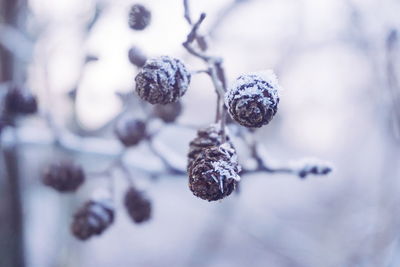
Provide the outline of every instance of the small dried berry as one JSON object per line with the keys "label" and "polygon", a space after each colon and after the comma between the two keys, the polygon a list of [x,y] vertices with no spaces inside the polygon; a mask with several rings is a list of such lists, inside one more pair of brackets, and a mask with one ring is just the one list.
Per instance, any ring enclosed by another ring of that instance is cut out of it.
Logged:
{"label": "small dried berry", "polygon": [[5,106],[6,112],[13,113],[28,114],[32,114],[37,112],[37,101],[36,99],[30,92],[21,90],[21,89],[15,87],[9,90],[5,98]]}
{"label": "small dried berry", "polygon": [[[204,149],[222,145],[222,133],[221,129],[220,124],[212,124],[207,127],[199,130],[198,130],[196,138],[191,141],[189,145],[188,162],[188,169],[192,163],[197,157]],[[230,144],[233,149],[233,145],[230,140],[228,133],[226,133],[226,143]]]}
{"label": "small dried berry", "polygon": [[83,170],[81,166],[73,163],[69,161],[64,161],[62,162],[54,163],[49,166],[45,171],[42,179],[44,184],[51,187],[60,192],[72,192],[77,190],[83,183],[85,179],[85,175]]}
{"label": "small dried berry", "polygon": [[135,79],[136,83],[136,91],[140,98],[152,104],[166,104],[175,102],[186,93],[190,82],[191,76],[187,69],[181,61],[167,56],[163,56],[161,57],[147,60],[146,63],[137,75]]}
{"label": "small dried berry", "polygon": [[119,121],[116,125],[115,132],[119,140],[127,147],[136,145],[146,137],[146,126],[145,122],[142,121],[137,119],[124,119]]}
{"label": "small dried berry", "polygon": [[130,62],[137,67],[141,68],[142,67],[145,65],[147,59],[146,55],[137,47],[135,46],[129,49],[128,56]]}
{"label": "small dried berry", "polygon": [[178,102],[171,103],[164,105],[159,104],[154,106],[154,110],[153,111],[154,115],[162,120],[166,123],[171,123],[175,121],[181,113],[182,111],[182,105],[179,100]]}
{"label": "small dried berry", "polygon": [[147,8],[140,4],[136,4],[131,7],[129,14],[129,26],[131,29],[138,30],[142,30],[144,29],[150,24],[151,20],[151,13]]}
{"label": "small dried berry", "polygon": [[266,72],[250,74],[240,76],[226,94],[225,99],[226,106],[228,107],[229,112],[233,119],[243,126],[251,128],[258,128],[269,123],[277,111],[279,101],[278,90],[279,87],[275,76],[271,70]]}
{"label": "small dried berry", "polygon": [[124,199],[124,203],[129,215],[133,221],[137,223],[141,223],[146,221],[150,219],[151,215],[151,203],[149,199],[143,193],[132,187],[130,187],[126,193]]}
{"label": "small dried berry", "polygon": [[71,227],[71,231],[75,237],[81,240],[86,240],[91,237],[95,235],[100,235],[113,223],[114,219],[114,210],[110,199],[105,199],[96,201],[92,200],[87,201],[77,212],[74,217]]}
{"label": "small dried berry", "polygon": [[232,193],[240,179],[239,175],[240,167],[237,162],[236,153],[229,144],[224,144],[217,147],[208,148],[202,151],[194,161],[189,170],[189,187],[194,195],[205,200],[212,201],[219,200],[224,198]]}

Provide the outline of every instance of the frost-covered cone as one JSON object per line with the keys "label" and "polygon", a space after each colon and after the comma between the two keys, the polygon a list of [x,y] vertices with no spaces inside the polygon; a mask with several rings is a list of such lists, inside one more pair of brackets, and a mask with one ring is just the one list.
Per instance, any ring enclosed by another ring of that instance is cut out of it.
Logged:
{"label": "frost-covered cone", "polygon": [[147,8],[140,4],[136,4],[131,7],[129,14],[129,26],[131,29],[138,30],[142,30],[144,29],[150,24],[151,20],[151,13]]}
{"label": "frost-covered cone", "polygon": [[24,91],[16,87],[9,90],[5,98],[5,106],[6,112],[13,113],[28,114],[32,114],[37,112],[37,101],[35,97],[30,92],[26,91]]}
{"label": "frost-covered cone", "polygon": [[75,237],[81,240],[86,240],[91,237],[95,235],[99,235],[105,231],[114,221],[114,209],[112,203],[110,199],[103,199],[99,200],[90,200],[85,203],[77,212],[74,217],[71,227],[72,232]]}
{"label": "frost-covered cone", "polygon": [[51,187],[60,192],[72,192],[77,190],[83,183],[85,179],[85,174],[81,166],[69,161],[64,161],[62,162],[52,163],[44,172],[42,179],[44,184]]}
{"label": "frost-covered cone", "polygon": [[[197,157],[204,149],[213,147],[218,146],[222,144],[222,133],[221,128],[219,123],[217,124],[212,124],[207,127],[200,129],[197,133],[197,137],[191,141],[189,145],[188,162],[188,169],[192,163]],[[226,131],[226,143],[230,144],[233,149],[233,145],[230,140],[228,133]]]}
{"label": "frost-covered cone", "polygon": [[141,121],[141,120],[129,118],[130,119],[123,119],[117,122],[115,129],[115,133],[120,141],[127,147],[136,145],[146,137],[146,126],[145,122]]}
{"label": "frost-covered cone", "polygon": [[125,195],[124,202],[126,208],[129,215],[133,221],[137,223],[141,223],[146,221],[150,219],[151,215],[151,203],[149,199],[143,193],[132,187],[130,187],[126,193]]}
{"label": "frost-covered cone", "polygon": [[171,103],[164,105],[160,104],[154,106],[154,110],[153,111],[154,115],[162,120],[166,123],[171,123],[175,121],[181,113],[182,111],[182,105],[179,100],[178,102]]}
{"label": "frost-covered cone", "polygon": [[141,49],[135,46],[129,49],[128,56],[130,62],[137,67],[141,68],[142,67],[145,65],[147,58],[145,54],[141,51]]}
{"label": "frost-covered cone", "polygon": [[229,112],[233,119],[243,126],[251,128],[258,128],[269,123],[277,111],[279,100],[278,90],[279,86],[275,74],[271,71],[265,71],[263,72],[253,73],[240,76],[227,92],[225,96],[225,103],[228,108]]}
{"label": "frost-covered cone", "polygon": [[136,83],[136,91],[142,99],[152,104],[166,104],[175,102],[179,100],[179,98],[183,96],[187,90],[190,82],[191,76],[189,72],[181,61],[167,56],[163,56],[161,57],[147,60],[146,63],[137,75],[135,79]]}
{"label": "frost-covered cone", "polygon": [[189,187],[194,195],[205,200],[212,201],[219,200],[224,198],[232,193],[240,179],[239,174],[241,169],[237,162],[236,154],[234,150],[230,145],[226,143],[220,146],[204,149],[198,157],[197,157],[189,168]]}

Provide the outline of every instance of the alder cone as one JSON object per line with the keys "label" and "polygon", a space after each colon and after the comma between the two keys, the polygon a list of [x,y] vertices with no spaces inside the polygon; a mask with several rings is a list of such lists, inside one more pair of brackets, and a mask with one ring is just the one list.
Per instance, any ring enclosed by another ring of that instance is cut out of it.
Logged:
{"label": "alder cone", "polygon": [[143,193],[132,187],[131,186],[125,194],[124,203],[128,213],[132,220],[136,223],[142,223],[149,220],[151,216],[151,203],[149,199]]}
{"label": "alder cone", "polygon": [[[204,149],[219,146],[222,144],[222,133],[221,129],[220,124],[212,124],[204,128],[199,129],[197,133],[197,137],[189,143],[188,164],[188,169],[192,163],[197,157]],[[230,140],[228,133],[226,133],[226,143],[230,144],[231,147],[234,148]]]}
{"label": "alder cone", "polygon": [[72,192],[77,190],[83,183],[85,179],[85,174],[81,166],[69,161],[65,161],[63,162],[53,163],[49,166],[48,166],[43,175],[42,180],[44,184],[51,187],[60,192]]}
{"label": "alder cone", "polygon": [[257,73],[244,75],[240,76],[226,94],[225,99],[225,103],[228,108],[230,114],[234,120],[243,126],[251,128],[258,128],[269,123],[277,112],[279,100],[278,89],[279,88],[276,77],[271,71]]}
{"label": "alder cone", "polygon": [[150,24],[151,20],[151,13],[147,8],[140,4],[136,4],[131,7],[129,14],[129,27],[134,30],[143,30]]}
{"label": "alder cone", "polygon": [[240,180],[239,173],[241,169],[237,162],[236,153],[229,144],[224,144],[220,146],[208,148],[203,150],[200,155],[198,155],[189,168],[189,187],[193,194],[198,197],[205,200],[212,201],[220,200],[231,194],[234,190],[239,180]]}
{"label": "alder cone", "polygon": [[135,79],[136,83],[136,91],[140,98],[152,104],[166,104],[176,102],[185,94],[190,83],[191,75],[184,65],[180,60],[166,56],[147,60],[146,63],[137,75]]}
{"label": "alder cone", "polygon": [[137,47],[135,46],[129,49],[128,55],[129,61],[134,65],[139,68],[143,67],[145,64],[147,59],[146,55]]}
{"label": "alder cone", "polygon": [[127,147],[134,146],[141,142],[146,136],[146,126],[145,122],[137,119],[133,119],[129,118],[130,119],[123,119],[118,122],[117,123],[115,129],[115,133],[120,141],[124,144],[123,145]]}
{"label": "alder cone", "polygon": [[36,97],[31,94],[30,92],[24,91],[19,88],[15,87],[16,88],[11,88],[7,93],[5,97],[5,108],[6,112],[10,113],[31,114],[36,113],[38,108]]}
{"label": "alder cone", "polygon": [[78,210],[74,217],[71,227],[72,232],[75,237],[81,240],[86,240],[95,235],[100,235],[113,223],[114,219],[114,210],[111,203],[108,201],[97,201],[89,200]]}
{"label": "alder cone", "polygon": [[178,118],[182,111],[182,105],[180,101],[176,101],[178,102],[171,103],[164,105],[158,104],[160,105],[155,105],[154,108],[153,112],[155,116],[159,118],[166,123],[170,123],[175,122],[177,118]]}

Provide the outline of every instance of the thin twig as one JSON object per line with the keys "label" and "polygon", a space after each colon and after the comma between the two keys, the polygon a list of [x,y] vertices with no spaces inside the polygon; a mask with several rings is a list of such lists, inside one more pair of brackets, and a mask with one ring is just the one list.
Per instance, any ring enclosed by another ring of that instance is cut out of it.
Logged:
{"label": "thin twig", "polygon": [[190,12],[190,9],[188,0],[183,0],[184,10],[184,17],[191,26],[192,23]]}

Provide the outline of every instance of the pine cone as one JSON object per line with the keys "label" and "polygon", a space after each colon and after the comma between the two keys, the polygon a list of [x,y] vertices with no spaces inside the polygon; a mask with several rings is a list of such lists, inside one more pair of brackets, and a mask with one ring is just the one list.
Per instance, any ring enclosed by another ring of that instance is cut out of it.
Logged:
{"label": "pine cone", "polygon": [[162,120],[166,123],[171,123],[175,121],[181,113],[182,111],[182,105],[179,100],[178,102],[171,103],[164,105],[155,105],[153,111],[154,115]]}
{"label": "pine cone", "polygon": [[[198,130],[196,138],[190,142],[189,146],[188,161],[188,169],[192,163],[197,157],[204,149],[222,145],[222,132],[219,124],[212,124],[207,127],[199,130]],[[226,143],[230,144],[231,147],[234,148],[231,142],[228,134],[226,132]]]}
{"label": "pine cone", "polygon": [[77,212],[74,217],[71,227],[72,232],[75,237],[81,240],[86,240],[94,235],[99,235],[105,231],[114,221],[114,210],[112,204],[110,200],[106,200],[98,201],[88,200]]}
{"label": "pine cone", "polygon": [[145,64],[147,59],[146,55],[137,47],[135,46],[129,49],[128,55],[129,61],[134,65],[139,68],[143,67]]}
{"label": "pine cone", "polygon": [[232,117],[235,120],[240,124],[246,127],[253,128],[258,128],[269,123],[277,111],[277,107],[279,102],[278,89],[279,88],[276,77],[271,70],[267,72],[250,74],[240,76],[232,87],[227,91],[225,98],[225,102]]}
{"label": "pine cone", "polygon": [[85,175],[83,170],[81,166],[75,164],[69,161],[63,161],[65,162],[54,163],[49,166],[45,171],[42,179],[44,184],[51,187],[60,192],[72,192],[77,190],[83,183],[85,179]]}
{"label": "pine cone", "polygon": [[231,194],[235,188],[240,178],[238,174],[241,169],[237,162],[236,154],[230,145],[226,143],[218,147],[213,147],[203,150],[193,162],[189,169],[189,187],[195,196],[210,201],[220,200]]}
{"label": "pine cone", "polygon": [[146,221],[150,219],[151,213],[151,203],[149,199],[141,192],[132,187],[130,188],[129,188],[125,195],[124,203],[129,215],[133,221],[137,223],[141,223]]}
{"label": "pine cone", "polygon": [[136,83],[136,91],[142,99],[152,104],[166,104],[175,102],[184,95],[188,88],[191,76],[181,61],[167,56],[163,56],[155,59],[149,59],[137,75],[135,79]]}
{"label": "pine cone", "polygon": [[141,4],[136,4],[131,7],[129,14],[129,27],[134,30],[142,30],[146,28],[150,23],[151,19],[151,12]]}
{"label": "pine cone", "polygon": [[37,112],[37,101],[35,97],[29,92],[25,91],[23,91],[20,89],[15,87],[16,88],[9,89],[5,98],[5,106],[6,112],[13,113],[28,114],[32,114]]}
{"label": "pine cone", "polygon": [[124,119],[119,121],[116,125],[115,132],[119,140],[127,147],[136,145],[146,137],[146,126],[145,122],[142,121],[137,119]]}

